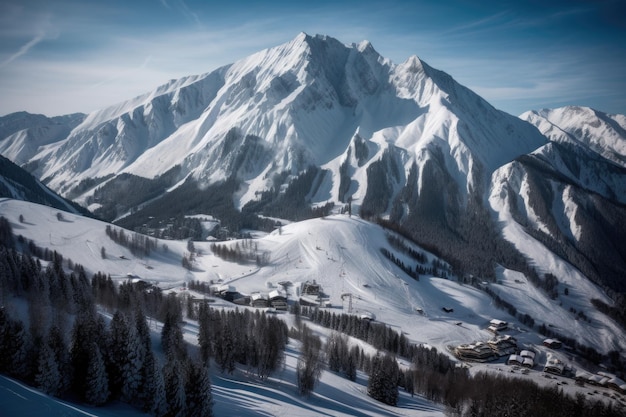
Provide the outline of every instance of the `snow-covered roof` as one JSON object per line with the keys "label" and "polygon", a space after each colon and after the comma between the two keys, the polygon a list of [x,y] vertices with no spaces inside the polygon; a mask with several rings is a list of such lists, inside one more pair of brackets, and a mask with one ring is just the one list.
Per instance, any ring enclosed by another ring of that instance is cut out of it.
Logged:
{"label": "snow-covered roof", "polygon": [[521,364],[523,363],[524,359],[524,358],[519,355],[515,354],[511,354],[513,355],[510,355],[507,361],[507,363],[515,362]]}
{"label": "snow-covered roof", "polygon": [[269,293],[269,297],[270,299],[282,297],[283,299],[285,296],[285,295],[282,291],[278,290],[273,290]]}
{"label": "snow-covered roof", "polygon": [[236,288],[233,286],[231,285],[224,284],[217,286],[216,289],[217,292],[236,292]]}
{"label": "snow-covered roof", "polygon": [[267,296],[263,294],[259,293],[252,293],[250,297],[252,301],[264,299],[267,299]]}

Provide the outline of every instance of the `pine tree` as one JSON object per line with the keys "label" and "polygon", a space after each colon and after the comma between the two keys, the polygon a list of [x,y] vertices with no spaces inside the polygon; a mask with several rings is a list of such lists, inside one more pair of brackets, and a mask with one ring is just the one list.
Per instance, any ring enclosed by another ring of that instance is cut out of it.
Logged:
{"label": "pine tree", "polygon": [[61,387],[61,383],[62,379],[58,363],[53,351],[47,343],[44,343],[41,348],[39,354],[37,372],[35,376],[35,382],[38,389],[49,395],[58,395]]}
{"label": "pine tree", "polygon": [[207,365],[194,363],[189,361],[188,377],[186,387],[187,410],[186,415],[192,417],[213,417],[212,407],[213,403],[210,378]]}
{"label": "pine tree", "polygon": [[27,379],[32,375],[29,371],[29,355],[32,345],[29,333],[25,329],[21,321],[12,321],[10,327],[7,353],[8,361],[8,371],[10,375],[20,379]]}
{"label": "pine tree", "polygon": [[98,345],[93,341],[89,350],[89,359],[85,377],[85,381],[84,400],[88,403],[97,406],[105,404],[109,397],[109,382],[106,370],[106,366]]}
{"label": "pine tree", "polygon": [[187,355],[186,347],[183,338],[182,330],[180,328],[177,316],[168,312],[164,322],[161,334],[161,342],[163,350],[167,356],[173,358],[181,360],[185,359]]}
{"label": "pine tree", "polygon": [[154,357],[152,349],[146,354],[142,371],[142,377],[143,383],[140,388],[139,395],[139,401],[141,402],[143,411],[148,412],[157,417],[165,415],[167,408],[167,403],[163,375],[161,370]]}
{"label": "pine tree", "polygon": [[53,353],[58,366],[61,378],[59,384],[59,393],[61,394],[67,391],[70,387],[71,382],[70,359],[69,351],[61,329],[56,325],[52,325],[48,334],[48,344]]}
{"label": "pine tree", "polygon": [[4,372],[8,369],[9,359],[9,348],[12,335],[11,332],[11,319],[4,306],[0,307],[0,372]]}
{"label": "pine tree", "polygon": [[141,372],[143,365],[144,357],[139,340],[134,327],[130,326],[126,348],[127,356],[122,367],[122,387],[121,392],[123,401],[130,403],[139,397],[139,389],[142,383]]}
{"label": "pine tree", "polygon": [[185,379],[183,370],[180,365],[178,359],[170,358],[164,368],[164,383],[167,402],[167,416],[172,417],[180,417],[185,416],[187,400],[185,390]]}
{"label": "pine tree", "polygon": [[301,354],[298,359],[296,371],[296,380],[299,393],[308,397],[315,387],[322,373],[324,360],[321,348],[321,341],[319,337],[314,336],[306,326],[303,326],[302,335],[302,343]]}
{"label": "pine tree", "polygon": [[398,385],[397,385],[399,369],[396,360],[389,355],[381,357],[380,352],[373,360],[371,373],[369,378],[367,391],[369,396],[386,404],[396,406],[398,398]]}
{"label": "pine tree", "polygon": [[123,383],[122,368],[123,368],[128,354],[127,347],[129,328],[125,317],[118,309],[111,318],[108,343],[106,351],[107,369],[110,385],[111,397],[118,398],[121,394]]}
{"label": "pine tree", "polygon": [[213,336],[211,318],[211,312],[206,303],[201,303],[199,307],[198,316],[199,327],[198,338],[198,342],[200,349],[201,359],[206,363],[213,356],[212,341]]}
{"label": "pine tree", "polygon": [[216,333],[214,342],[215,362],[219,366],[222,373],[226,372],[231,373],[235,370],[234,345],[232,330],[227,324],[225,319],[218,325],[219,331]]}
{"label": "pine tree", "polygon": [[358,354],[359,350],[358,346],[354,346],[349,352],[345,365],[345,369],[344,370],[347,378],[352,381],[356,381],[358,362]]}

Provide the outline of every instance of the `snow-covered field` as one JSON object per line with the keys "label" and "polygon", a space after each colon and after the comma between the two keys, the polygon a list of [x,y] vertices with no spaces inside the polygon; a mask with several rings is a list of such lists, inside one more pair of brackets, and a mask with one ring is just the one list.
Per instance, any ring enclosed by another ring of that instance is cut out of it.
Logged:
{"label": "snow-covered field", "polygon": [[[490,320],[496,318],[510,322],[510,334],[516,337],[520,346],[534,348],[542,359],[530,374],[518,377],[533,378],[544,385],[556,382],[541,375],[547,349],[541,346],[542,336],[524,327],[513,317],[495,307],[490,297],[484,292],[451,279],[422,275],[419,281],[413,280],[381,254],[380,248],[387,248],[408,265],[414,266],[416,262],[390,247],[382,228],[353,216],[340,215],[288,224],[270,234],[257,234],[253,242],[270,259],[266,266],[229,263],[212,254],[209,242],[194,242],[197,255],[192,272],[182,268],[181,260],[187,249],[187,242],[159,241],[158,248],[145,258],[134,257],[128,249],[113,242],[105,233],[106,223],[65,212],[59,221],[56,209],[16,200],[0,200],[0,214],[11,222],[14,232],[42,247],[47,247],[84,266],[89,273],[104,272],[121,281],[133,276],[154,283],[167,290],[183,291],[183,284],[192,280],[211,281],[234,286],[241,294],[266,293],[280,287],[279,283],[290,280],[289,299],[297,299],[300,283],[315,279],[329,297],[331,312],[348,314],[350,306],[349,297],[341,294],[351,294],[352,313],[375,315],[375,319],[403,332],[411,342],[428,344],[445,353],[451,345],[487,340],[493,336],[486,329]],[[388,407],[366,396],[367,377],[361,373],[354,383],[328,371],[324,372],[319,385],[310,399],[299,397],[295,385],[295,368],[299,351],[297,342],[289,341],[284,369],[263,383],[243,372],[223,376],[215,370],[212,378],[215,415],[332,416],[392,416],[399,415],[432,416],[444,415],[441,406],[401,393],[398,407]],[[521,312],[528,313],[539,323],[550,321],[560,332],[602,351],[626,347],[626,335],[610,320],[589,308],[584,311],[592,323],[579,323],[568,310],[570,304],[561,306],[536,289],[519,274],[501,268],[498,284],[488,284]],[[53,410],[48,415],[124,415],[136,412],[117,405],[100,409],[82,408],[66,412],[66,406],[2,377],[0,381],[0,397],[3,403],[14,405],[27,412],[32,401],[41,409]],[[558,268],[572,269],[568,302],[584,309],[590,297],[605,298],[594,286],[587,282],[580,282],[572,267],[560,262]],[[471,365],[474,370],[482,369],[511,371],[501,360],[487,365]],[[185,328],[187,341],[195,342],[194,325]],[[569,365],[580,367],[574,358],[564,352],[561,358]],[[535,254],[539,267],[548,262],[556,262]],[[525,253],[533,252],[528,242],[518,242]],[[214,305],[232,309],[232,304],[220,300]],[[568,389],[586,391],[570,382]],[[234,246],[244,242],[230,241],[223,243]],[[324,338],[325,329],[314,328]],[[283,312],[280,316],[290,321],[291,316]],[[454,309],[451,313],[443,312],[444,307]],[[427,253],[429,261],[435,257]]]}

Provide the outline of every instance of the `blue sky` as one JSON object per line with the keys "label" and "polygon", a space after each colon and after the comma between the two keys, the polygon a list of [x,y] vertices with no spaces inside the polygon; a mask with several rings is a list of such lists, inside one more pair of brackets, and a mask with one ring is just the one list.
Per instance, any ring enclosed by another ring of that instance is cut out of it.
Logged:
{"label": "blue sky", "polygon": [[626,114],[626,0],[500,1],[443,0],[319,1],[306,3],[280,0],[219,2],[206,0],[4,0],[0,4],[0,115],[22,110],[51,116],[76,112],[90,112],[149,91],[173,78],[208,72],[260,50],[287,42],[301,32],[330,35],[347,44],[369,40],[380,54],[398,64],[415,54],[432,66],[446,72],[500,109],[516,115],[528,110],[572,104],[589,106],[605,112]]}

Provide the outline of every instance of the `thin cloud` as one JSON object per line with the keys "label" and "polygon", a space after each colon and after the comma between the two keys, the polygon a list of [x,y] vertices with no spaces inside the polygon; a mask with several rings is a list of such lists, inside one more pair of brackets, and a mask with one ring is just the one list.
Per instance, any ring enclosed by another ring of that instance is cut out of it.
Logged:
{"label": "thin cloud", "polygon": [[184,0],[178,0],[178,4],[183,15],[190,21],[195,24],[199,27],[202,27],[202,23],[197,13],[196,13],[186,4]]}
{"label": "thin cloud", "polygon": [[44,33],[40,33],[24,45],[15,53],[0,63],[0,68],[6,67],[6,66],[20,57],[28,53],[31,49],[42,41],[45,37]]}
{"label": "thin cloud", "polygon": [[503,11],[492,15],[460,25],[451,28],[442,32],[442,35],[451,34],[458,34],[475,33],[481,31],[497,29],[504,24],[503,19],[511,14],[507,11]]}

